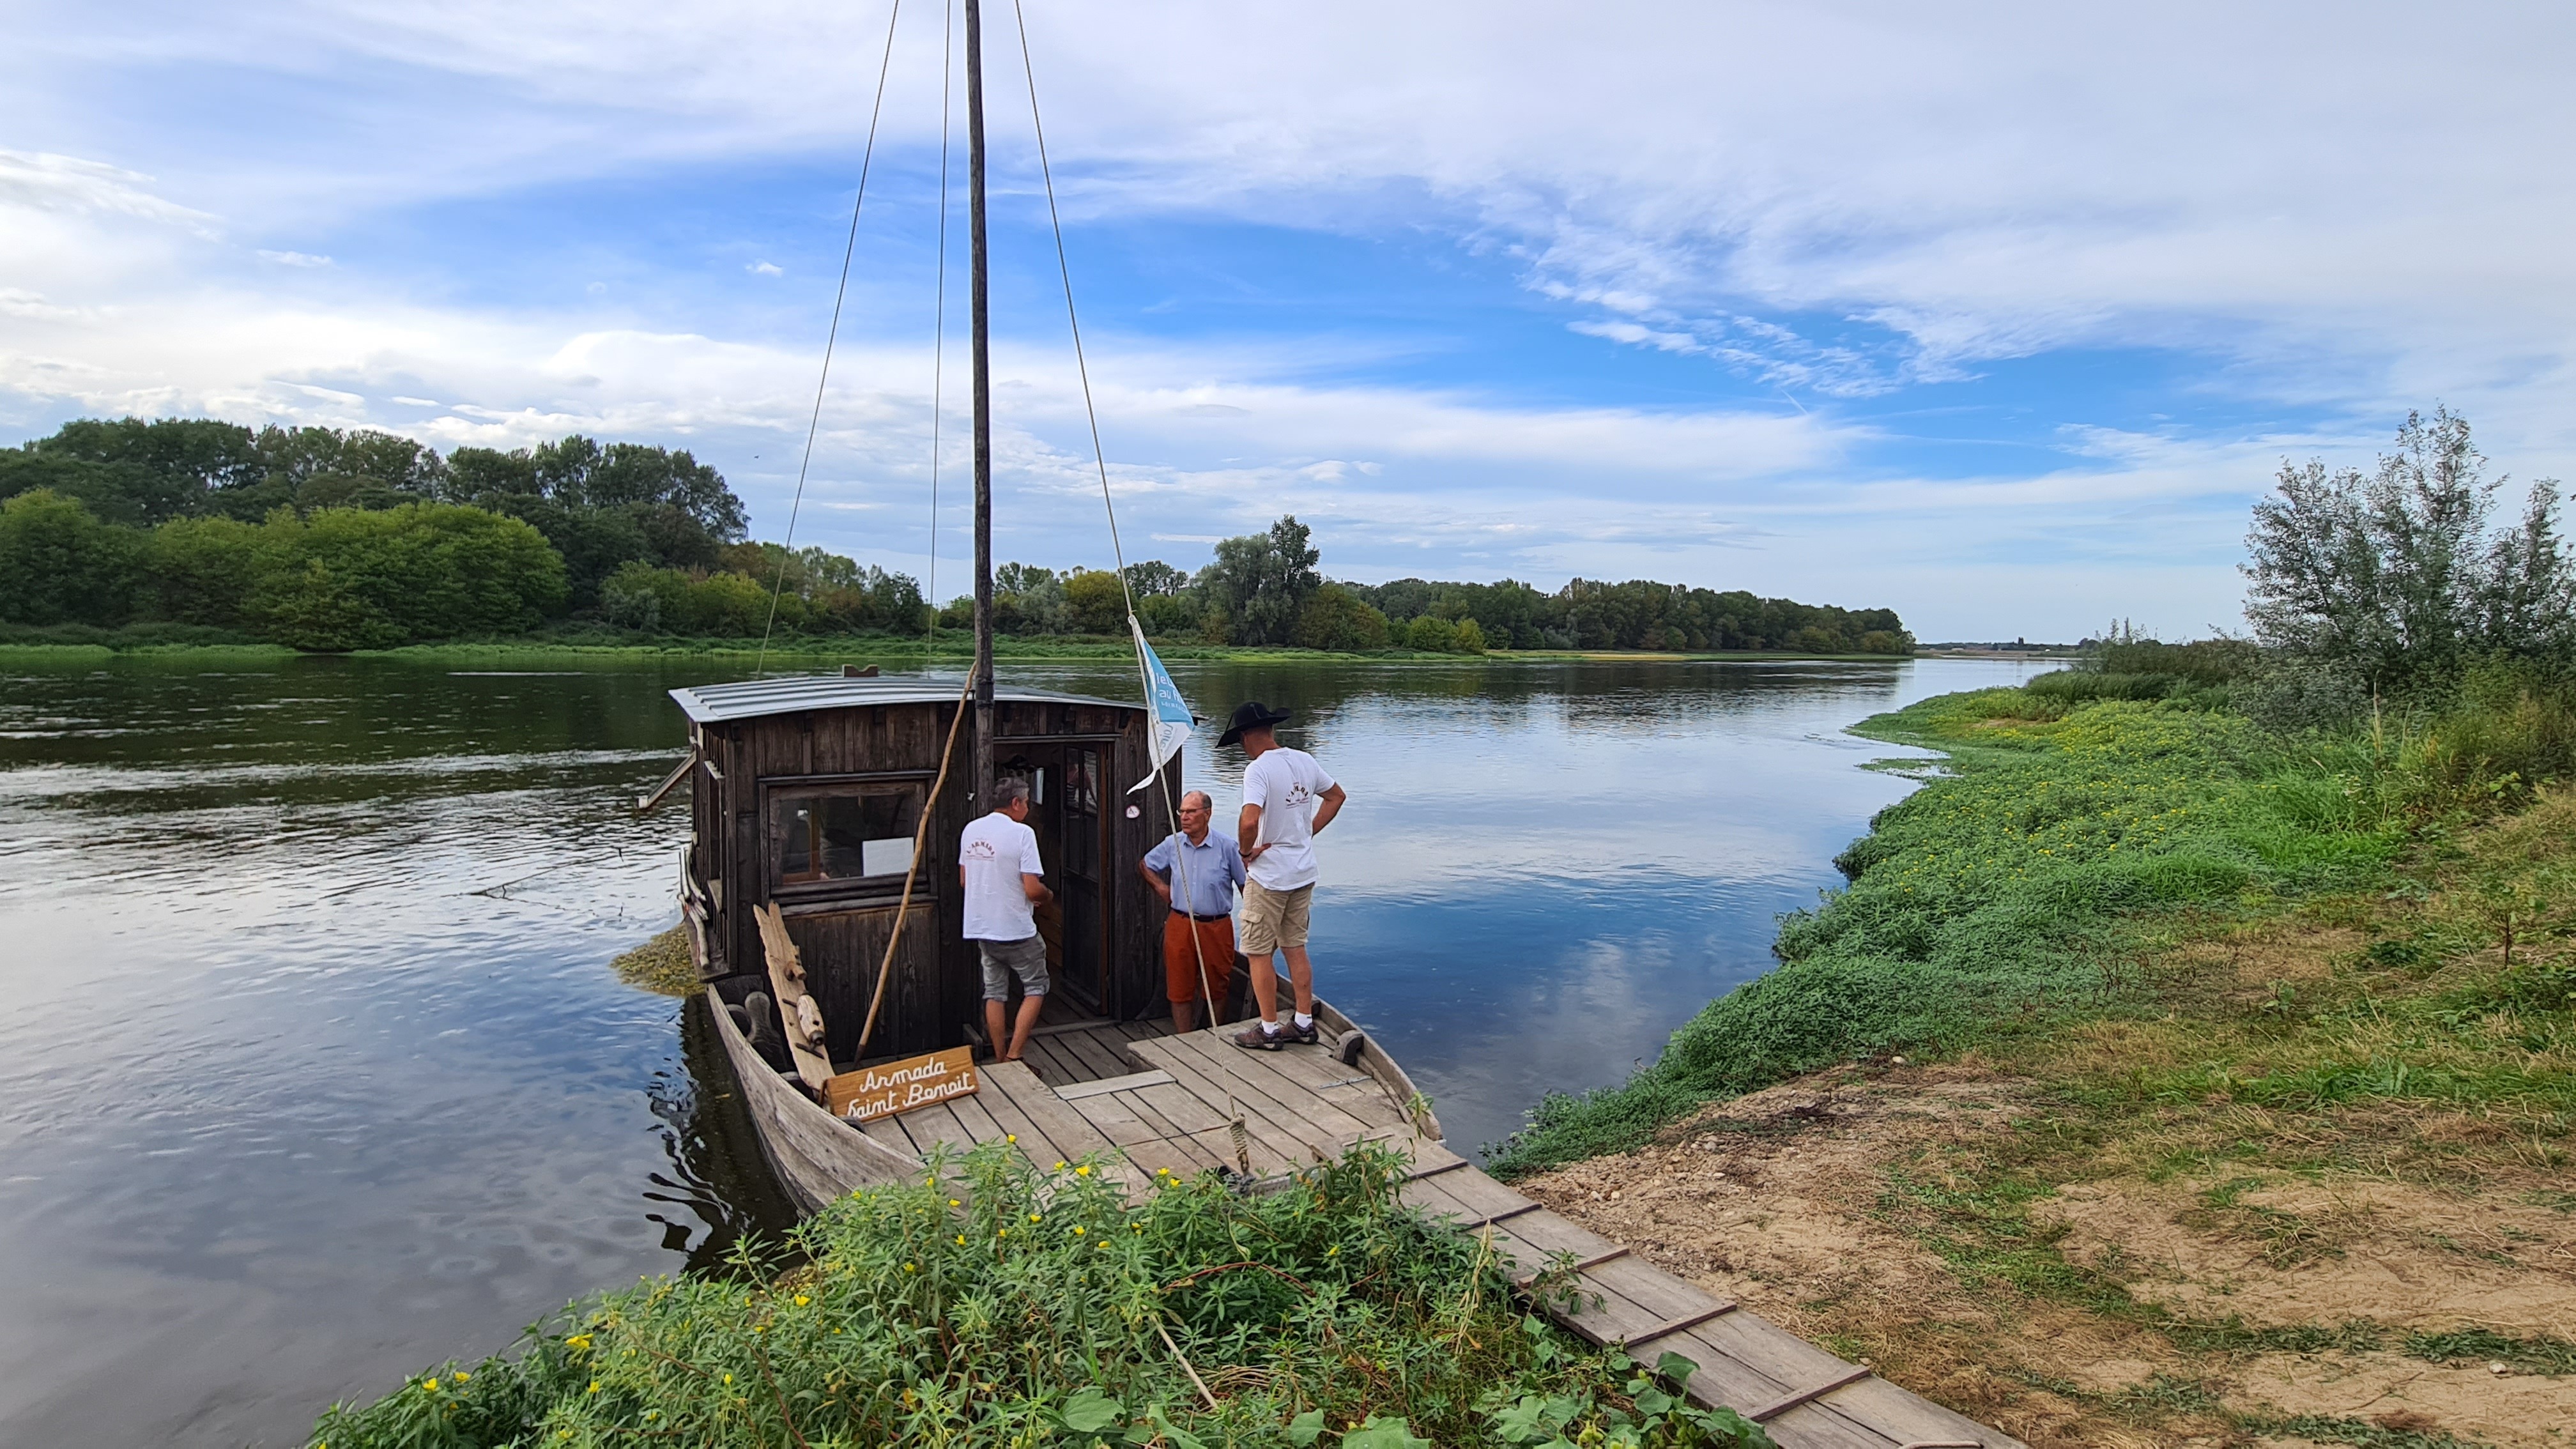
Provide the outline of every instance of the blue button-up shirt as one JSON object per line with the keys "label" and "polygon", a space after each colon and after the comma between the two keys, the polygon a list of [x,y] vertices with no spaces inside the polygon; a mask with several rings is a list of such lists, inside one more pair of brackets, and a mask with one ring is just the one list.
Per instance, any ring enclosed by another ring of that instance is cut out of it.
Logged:
{"label": "blue button-up shirt", "polygon": [[1205,917],[1231,915],[1236,891],[1248,878],[1237,841],[1212,827],[1204,844],[1192,845],[1184,832],[1175,832],[1150,850],[1143,860],[1147,868],[1168,880],[1172,888],[1174,909]]}

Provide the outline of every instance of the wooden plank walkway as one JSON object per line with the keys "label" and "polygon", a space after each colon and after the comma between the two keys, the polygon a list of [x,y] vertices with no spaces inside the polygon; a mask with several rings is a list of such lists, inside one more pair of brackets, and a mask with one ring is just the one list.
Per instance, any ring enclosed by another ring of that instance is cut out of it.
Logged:
{"label": "wooden plank walkway", "polygon": [[1272,1180],[1366,1140],[1383,1142],[1409,1161],[1404,1202],[1485,1242],[1522,1284],[1554,1267],[1573,1269],[1543,1310],[1594,1344],[1622,1343],[1648,1361],[1669,1350],[1699,1365],[1686,1387],[1694,1401],[1731,1408],[1762,1424],[1783,1449],[2026,1449],[2020,1442],[1919,1397],[1669,1273],[1498,1182],[1422,1130],[1385,1080],[1342,1062],[1333,1046],[1247,1053],[1205,1030],[1172,1037],[1156,1023],[1070,1023],[1034,1040],[1024,1062],[981,1064],[982,1092],[864,1125],[864,1141],[780,1082],[726,1023],[720,1025],[738,1074],[758,1072],[773,1136],[763,1139],[774,1164],[808,1207],[862,1184],[892,1178],[885,1165],[1008,1135],[1040,1166],[1101,1154],[1131,1196],[1144,1194],[1160,1171],[1186,1176],[1221,1167]]}

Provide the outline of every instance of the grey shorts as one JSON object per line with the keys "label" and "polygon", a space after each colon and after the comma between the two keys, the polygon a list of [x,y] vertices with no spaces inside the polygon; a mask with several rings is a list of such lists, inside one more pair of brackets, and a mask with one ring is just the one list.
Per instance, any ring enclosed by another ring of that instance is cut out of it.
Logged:
{"label": "grey shorts", "polygon": [[1041,997],[1047,994],[1050,983],[1045,942],[1043,936],[1032,936],[1018,941],[979,940],[983,990],[983,999],[989,1002],[1004,1002],[1009,999],[1012,979],[1016,974],[1026,997]]}

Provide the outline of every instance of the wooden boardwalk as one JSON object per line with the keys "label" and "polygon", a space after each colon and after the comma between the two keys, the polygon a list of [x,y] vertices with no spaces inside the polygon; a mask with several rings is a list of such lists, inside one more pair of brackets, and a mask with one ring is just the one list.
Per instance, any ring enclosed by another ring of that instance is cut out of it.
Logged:
{"label": "wooden boardwalk", "polygon": [[[1023,1062],[982,1064],[982,1092],[865,1125],[869,1160],[913,1162],[940,1144],[958,1149],[1008,1134],[1039,1164],[1113,1155],[1131,1192],[1145,1192],[1160,1168],[1186,1177],[1221,1165],[1267,1179],[1340,1154],[1363,1139],[1382,1142],[1410,1160],[1405,1202],[1486,1241],[1521,1282],[1567,1258],[1573,1263],[1578,1307],[1546,1306],[1551,1316],[1595,1344],[1621,1343],[1649,1360],[1669,1350],[1699,1365],[1686,1387],[1694,1401],[1729,1407],[1762,1424],[1783,1449],[2023,1449],[2019,1441],[1923,1399],[1649,1263],[1623,1245],[1592,1233],[1488,1176],[1438,1141],[1436,1120],[1418,1119],[1377,1074],[1341,1062],[1333,1047],[1246,1052],[1205,1031],[1171,1037],[1156,1022],[1061,1027],[1036,1040]],[[808,1105],[824,1129],[858,1136]]]}

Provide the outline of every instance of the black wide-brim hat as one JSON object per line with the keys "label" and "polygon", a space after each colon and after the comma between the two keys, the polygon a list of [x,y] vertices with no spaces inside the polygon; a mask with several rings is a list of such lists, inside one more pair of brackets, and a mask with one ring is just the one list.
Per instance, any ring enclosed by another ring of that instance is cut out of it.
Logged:
{"label": "black wide-brim hat", "polygon": [[1229,727],[1217,743],[1221,747],[1237,744],[1246,730],[1275,726],[1290,719],[1291,712],[1283,709],[1274,711],[1261,702],[1251,701],[1238,706],[1232,715]]}

